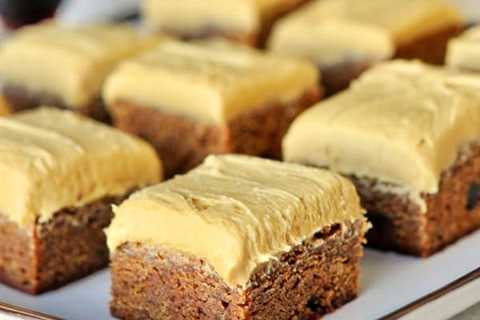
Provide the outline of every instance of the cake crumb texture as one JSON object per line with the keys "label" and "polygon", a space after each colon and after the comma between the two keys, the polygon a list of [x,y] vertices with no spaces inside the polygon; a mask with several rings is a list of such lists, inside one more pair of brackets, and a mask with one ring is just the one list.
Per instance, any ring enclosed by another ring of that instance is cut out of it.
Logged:
{"label": "cake crumb texture", "polygon": [[116,317],[127,320],[140,319],[224,319],[228,320],[253,319],[277,320],[290,319],[315,319],[338,308],[356,297],[359,289],[359,260],[363,253],[362,246],[364,225],[362,221],[326,227],[290,250],[279,254],[274,258],[258,266],[250,277],[247,290],[229,287],[205,260],[161,245],[151,245],[134,242],[128,242],[119,247],[112,259],[112,272],[113,280],[111,310]]}

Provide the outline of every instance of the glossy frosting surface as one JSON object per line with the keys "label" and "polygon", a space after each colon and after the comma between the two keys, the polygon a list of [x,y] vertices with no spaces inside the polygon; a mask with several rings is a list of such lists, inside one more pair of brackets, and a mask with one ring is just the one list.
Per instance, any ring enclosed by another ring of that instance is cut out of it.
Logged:
{"label": "glossy frosting surface", "polygon": [[329,168],[342,173],[373,179],[404,187],[415,195],[438,192],[441,176],[455,161],[462,147],[480,139],[480,78],[465,74],[427,66],[417,62],[394,61],[382,64],[365,73],[359,80],[355,81],[350,89],[326,101],[315,106],[300,116],[293,124],[283,143],[285,160]]}
{"label": "glossy frosting surface", "polygon": [[0,77],[7,83],[24,87],[30,91],[52,95],[61,99],[67,105],[73,108],[85,106],[92,102],[100,94],[102,85],[105,78],[120,61],[154,46],[161,38],[142,35],[127,25],[98,25],[78,27],[71,27],[61,26],[51,23],[46,23],[41,25],[23,28],[5,42],[0,49]]}
{"label": "glossy frosting surface", "polygon": [[349,181],[328,171],[245,156],[209,156],[203,164],[189,173],[136,193],[118,207],[114,208],[115,217],[107,232],[108,244],[112,254],[120,244],[130,241],[165,245],[205,259],[230,286],[245,286],[250,274],[257,265],[272,258],[277,253],[288,250],[323,227],[352,220],[362,219],[363,215],[355,189]]}
{"label": "glossy frosting surface", "polygon": [[452,67],[462,69],[474,71],[480,71],[480,27],[473,27],[462,34],[461,36],[450,41],[448,48],[447,59],[447,64]]}
{"label": "glossy frosting surface", "polygon": [[36,221],[43,222],[51,218],[53,214],[62,209],[80,207],[90,202],[109,196],[122,195],[134,189],[159,182],[162,174],[161,165],[154,151],[150,146],[138,139],[106,126],[76,115],[71,112],[48,108],[41,108],[37,110],[0,118],[0,175],[2,179],[0,186],[0,212],[12,220],[23,226],[32,224]]}
{"label": "glossy frosting surface", "polygon": [[269,104],[295,101],[307,91],[317,87],[318,72],[312,64],[306,61],[276,56],[221,40],[210,40],[189,44],[171,41],[162,43],[153,51],[124,63],[108,78],[104,92],[104,98],[108,105],[123,100],[159,109],[165,112],[181,115],[205,122],[224,123],[237,115]]}

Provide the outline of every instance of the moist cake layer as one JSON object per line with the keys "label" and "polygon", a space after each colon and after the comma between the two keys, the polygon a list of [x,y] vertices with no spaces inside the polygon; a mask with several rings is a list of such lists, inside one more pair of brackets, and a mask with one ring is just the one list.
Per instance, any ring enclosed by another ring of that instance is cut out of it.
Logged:
{"label": "moist cake layer", "polygon": [[350,83],[357,78],[364,72],[374,65],[379,61],[366,60],[364,61],[353,61],[340,63],[325,67],[319,69],[322,76],[322,86],[325,92],[325,96],[328,97],[341,91],[349,87]]}
{"label": "moist cake layer", "polygon": [[157,109],[121,101],[110,106],[110,109],[115,126],[122,130],[140,137],[150,142],[161,156],[166,178],[170,177],[177,173],[184,173],[198,165],[210,154],[234,153],[252,155],[276,159],[281,159],[281,142],[291,123],[299,114],[320,100],[322,93],[318,88],[312,88],[297,100],[286,104],[275,103],[263,106],[259,106],[230,120],[227,125],[213,125],[195,121],[186,117],[164,113]]}
{"label": "moist cake layer", "polygon": [[351,177],[362,199],[362,204],[368,211],[368,217],[374,226],[367,235],[368,245],[382,249],[394,249],[401,252],[426,257],[442,249],[467,234],[480,228],[480,200],[478,196],[479,189],[478,178],[480,174],[480,147],[478,142],[470,145],[459,153],[455,164],[442,174],[439,193],[434,195],[423,194],[422,197],[426,204],[427,210],[425,214],[415,202],[410,201],[407,196],[392,191],[389,187],[382,183],[371,179]]}
{"label": "moist cake layer", "polygon": [[80,108],[85,106],[100,95],[102,85],[105,78],[120,61],[126,58],[150,48],[159,42],[162,38],[141,35],[132,28],[126,25],[100,25],[77,27],[69,27],[61,26],[51,23],[47,23],[36,26],[23,28],[3,44],[0,50],[0,76],[3,82],[10,85],[17,85],[36,93],[46,93],[54,96],[61,100],[63,104],[73,108]]}
{"label": "moist cake layer", "polygon": [[473,27],[465,32],[459,37],[450,41],[448,47],[447,60],[447,64],[451,67],[468,70],[476,71],[480,71],[480,27]]}
{"label": "moist cake layer", "polygon": [[[274,258],[259,265],[249,277],[249,288],[242,290],[228,286],[204,259],[162,245],[128,242],[119,247],[112,259],[112,290],[113,300],[111,306],[112,314],[123,319],[223,319],[227,320],[264,319],[315,319],[324,314],[333,311],[356,297],[359,287],[359,260],[363,253],[362,247],[364,226],[361,221],[324,228],[290,250],[276,254]],[[138,279],[137,274],[142,274],[142,280]]]}
{"label": "moist cake layer", "polygon": [[[318,79],[318,72],[313,65],[305,61],[280,57],[222,41],[217,40],[189,44],[174,42],[164,43],[152,52],[122,64],[108,80],[103,94],[108,106],[120,101],[126,101],[159,109],[164,112],[183,116],[203,122],[224,124],[234,117],[259,106],[275,103],[286,103],[297,100],[307,91],[315,87]],[[177,94],[182,91],[189,94]]]}
{"label": "moist cake layer", "polygon": [[66,111],[47,108],[42,108],[36,111],[22,113],[0,119],[0,174],[2,181],[0,188],[0,212],[12,221],[22,226],[31,225],[37,221],[44,222],[51,218],[54,213],[64,208],[77,208],[107,196],[123,195],[129,190],[158,182],[161,176],[161,168],[154,150],[144,142],[121,132]]}
{"label": "moist cake layer", "polygon": [[347,180],[327,171],[251,157],[230,155],[226,156],[210,156],[203,164],[184,176],[180,176],[159,185],[137,192],[120,206],[114,209],[115,217],[107,232],[108,244],[112,254],[124,243],[133,242],[164,245],[205,259],[228,285],[244,287],[254,269],[260,264],[272,259],[276,253],[287,251],[313,235],[318,230],[338,223],[343,224],[364,218],[354,186]]}
{"label": "moist cake layer", "polygon": [[411,40],[410,42],[397,47],[395,57],[399,59],[417,59],[429,64],[441,66],[445,65],[446,52],[447,54],[448,41],[461,33],[465,28],[465,24],[455,24],[453,23],[446,26],[442,29]]}
{"label": "moist cake layer", "polygon": [[[6,103],[8,104],[11,113],[33,109],[39,106],[54,106],[59,109],[70,110],[69,106],[65,104],[61,97],[56,96],[46,92],[32,91],[27,87],[20,85],[4,84],[2,88],[2,93]],[[110,123],[110,116],[105,107],[101,97],[95,97],[88,104],[74,110],[77,113],[105,123]]]}
{"label": "moist cake layer", "polygon": [[50,220],[24,229],[10,220],[0,211],[0,281],[28,293],[36,294],[59,287],[69,282],[87,275],[108,265],[109,257],[106,239],[103,229],[108,226],[113,215],[111,205],[119,202],[124,199],[124,195],[119,197],[106,197],[90,203],[80,208],[67,208],[55,213]]}
{"label": "moist cake layer", "polygon": [[383,64],[367,72],[345,92],[316,106],[302,114],[293,124],[284,141],[284,156],[287,161],[305,163],[321,167],[325,166],[345,174],[373,178],[402,187],[418,197],[419,193],[434,193],[438,191],[442,172],[450,167],[454,162],[460,149],[480,137],[480,80],[467,74],[454,73],[420,64],[397,61]]}

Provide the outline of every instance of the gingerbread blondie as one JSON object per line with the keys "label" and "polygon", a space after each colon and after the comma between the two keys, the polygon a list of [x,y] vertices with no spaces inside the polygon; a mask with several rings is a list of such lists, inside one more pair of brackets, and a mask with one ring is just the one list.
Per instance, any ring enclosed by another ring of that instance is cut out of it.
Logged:
{"label": "gingerbread blondie", "polygon": [[480,166],[480,81],[477,77],[415,62],[396,61],[377,66],[368,71],[347,90],[307,111],[296,120],[284,140],[284,156],[287,161],[320,167],[326,167],[350,177],[356,186],[373,225],[372,231],[368,235],[369,245],[381,248],[394,250],[420,256],[429,256],[465,235],[480,227],[480,207],[478,201]]}
{"label": "gingerbread blondie", "polygon": [[0,118],[0,174],[2,181],[0,188],[0,281],[29,293],[38,293],[58,287],[108,265],[108,251],[103,229],[109,225],[112,215],[111,205],[118,203],[136,189],[159,182],[161,177],[161,165],[154,150],[141,140],[68,111],[49,108],[41,108],[36,110]]}
{"label": "gingerbread blondie", "polygon": [[317,69],[307,61],[280,57],[221,40],[210,40],[192,44],[169,41],[162,44],[155,50],[142,56],[123,63],[107,80],[104,95],[115,126],[143,138],[156,147],[164,162],[167,177],[185,172],[199,164],[208,154],[229,153],[238,153],[277,158],[281,156],[281,139],[295,117],[320,99],[322,91],[318,86]]}
{"label": "gingerbread blondie", "polygon": [[3,43],[0,49],[0,64],[1,94],[13,111],[35,108],[42,105],[48,105],[64,109],[69,109],[94,118],[98,120],[108,120],[108,114],[105,110],[101,94],[103,83],[108,74],[115,68],[120,61],[151,48],[164,38],[143,35],[126,25],[99,25],[74,27],[57,25],[52,23],[46,23],[36,26],[23,28]]}
{"label": "gingerbread blondie", "polygon": [[112,258],[112,314],[122,319],[276,319],[312,319],[333,311],[356,297],[359,286],[359,260],[362,255],[363,236],[368,226],[354,186],[346,179],[327,171],[246,156],[209,156],[202,165],[185,175],[136,193],[115,209],[115,217],[107,232],[108,242]]}

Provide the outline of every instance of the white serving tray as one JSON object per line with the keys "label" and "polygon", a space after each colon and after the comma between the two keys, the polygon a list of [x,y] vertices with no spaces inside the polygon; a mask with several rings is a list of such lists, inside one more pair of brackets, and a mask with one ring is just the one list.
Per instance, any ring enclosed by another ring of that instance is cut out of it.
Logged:
{"label": "white serving tray", "polygon": [[[477,232],[429,259],[421,259],[394,254],[368,250],[362,264],[362,290],[358,298],[325,319],[330,320],[413,319],[443,320],[447,319],[480,301],[480,232]],[[113,319],[108,311],[110,278],[108,271],[101,271],[91,276],[60,289],[35,297],[11,289],[0,285],[0,302],[22,307],[63,319],[74,320],[90,319],[94,320]],[[10,316],[0,314],[0,320],[15,319],[13,310]],[[432,293],[437,293],[424,301],[417,301]],[[43,319],[23,317],[22,319]],[[401,313],[395,313],[403,308]]]}
{"label": "white serving tray", "polygon": [[[362,264],[362,289],[359,298],[345,306],[332,315],[326,317],[326,320],[369,320],[373,319],[442,320],[447,319],[480,301],[480,231],[428,259],[424,260],[394,254],[368,250]],[[0,285],[0,320],[21,319],[52,319],[27,311],[32,310],[68,320],[104,320],[113,319],[108,311],[110,278],[108,271],[103,271],[58,290],[35,297],[27,295]],[[99,6],[105,7],[113,0],[70,0],[64,7],[60,16],[62,22],[73,23],[95,20],[108,15],[104,13],[92,15],[90,9],[94,8],[100,13]],[[461,6],[472,20],[480,20],[480,0],[449,0]],[[129,5],[136,0],[121,0]],[[18,306],[28,309],[24,311],[19,310]],[[1,303],[11,304],[11,308]]]}

